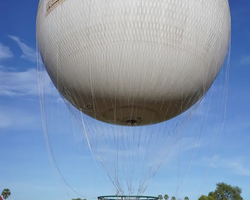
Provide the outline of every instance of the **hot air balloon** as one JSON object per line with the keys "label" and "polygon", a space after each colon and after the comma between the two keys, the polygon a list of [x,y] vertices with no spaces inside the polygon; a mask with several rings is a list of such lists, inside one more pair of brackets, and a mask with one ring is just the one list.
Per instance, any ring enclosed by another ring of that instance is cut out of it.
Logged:
{"label": "hot air balloon", "polygon": [[[231,21],[228,0],[83,0],[40,0],[38,5],[37,22],[37,41],[40,54],[45,68],[56,88],[80,123],[82,130],[86,136],[88,145],[102,165],[120,194],[124,194],[122,182],[127,185],[129,195],[134,194],[137,186],[137,195],[142,195],[146,189],[149,181],[155,174],[166,156],[178,138],[179,125],[189,117],[177,118],[190,110],[190,108],[203,98],[216,78],[224,62],[230,41],[231,29]],[[101,195],[100,199],[108,199]]]}
{"label": "hot air balloon", "polygon": [[47,71],[58,91],[73,105],[84,113],[96,119],[109,123],[125,125],[142,125],[158,123],[172,118],[184,112],[204,96],[219,72],[226,55],[230,37],[230,16],[228,0],[197,1],[193,0],[164,0],[158,1],[146,0],[142,1],[138,0],[93,0],[40,0],[37,17],[37,39],[41,56]]}

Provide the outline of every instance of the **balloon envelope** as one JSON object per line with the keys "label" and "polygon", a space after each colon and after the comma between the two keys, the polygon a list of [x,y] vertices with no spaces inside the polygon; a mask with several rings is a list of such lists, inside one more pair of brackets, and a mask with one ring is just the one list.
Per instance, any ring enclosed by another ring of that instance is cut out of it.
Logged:
{"label": "balloon envelope", "polygon": [[170,119],[184,112],[203,97],[215,79],[224,61],[229,43],[231,27],[229,6],[227,0],[211,0],[207,1],[185,0],[83,0],[40,0],[37,17],[37,38],[40,52],[45,66],[48,73],[59,92],[73,105],[85,114],[102,121],[110,123],[126,125],[141,125],[157,123]]}

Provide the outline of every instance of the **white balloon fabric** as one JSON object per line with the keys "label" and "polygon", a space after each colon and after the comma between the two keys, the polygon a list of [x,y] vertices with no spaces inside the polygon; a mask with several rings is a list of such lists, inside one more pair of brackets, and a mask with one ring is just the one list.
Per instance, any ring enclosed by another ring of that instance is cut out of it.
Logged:
{"label": "white balloon fabric", "polygon": [[184,112],[205,95],[218,74],[226,56],[231,34],[231,21],[228,0],[97,0],[40,0],[37,17],[37,39],[40,52],[43,62],[48,73],[59,92],[73,105],[84,113],[92,117],[105,122],[124,125],[141,125],[158,123],[172,118]]}

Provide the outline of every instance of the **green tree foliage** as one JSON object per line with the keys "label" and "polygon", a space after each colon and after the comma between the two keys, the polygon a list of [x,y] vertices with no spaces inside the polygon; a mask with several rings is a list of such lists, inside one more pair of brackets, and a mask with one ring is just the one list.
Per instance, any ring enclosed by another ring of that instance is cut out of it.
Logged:
{"label": "green tree foliage", "polygon": [[207,200],[207,196],[203,195],[197,200]]}
{"label": "green tree foliage", "polygon": [[217,200],[213,198],[214,197],[202,195],[198,200]]}
{"label": "green tree foliage", "polygon": [[241,192],[242,192],[241,188],[232,186],[222,182],[223,183],[217,183],[216,188],[217,189],[213,192],[210,192],[208,196],[209,197],[213,197],[213,199],[218,200],[243,200],[243,198],[241,196]]}
{"label": "green tree foliage", "polygon": [[74,200],[87,200],[85,199],[77,198],[75,199],[71,199]]}
{"label": "green tree foliage", "polygon": [[209,193],[208,196],[203,195],[197,200],[243,200],[243,197],[242,199],[241,194],[242,190],[238,187],[237,186],[235,187],[222,182],[223,183],[217,183],[215,191]]}
{"label": "green tree foliage", "polygon": [[209,196],[208,195],[207,200],[215,200],[213,197]]}
{"label": "green tree foliage", "polygon": [[8,199],[11,194],[10,190],[8,189],[4,189],[1,194],[5,200]]}
{"label": "green tree foliage", "polygon": [[165,200],[169,200],[169,196],[166,194],[165,193],[164,198]]}
{"label": "green tree foliage", "polygon": [[163,199],[162,195],[158,195],[159,200],[162,200]]}
{"label": "green tree foliage", "polygon": [[189,200],[189,198],[187,197],[185,197],[184,200]]}
{"label": "green tree foliage", "polygon": [[170,199],[172,200],[176,200],[176,198],[174,196]]}

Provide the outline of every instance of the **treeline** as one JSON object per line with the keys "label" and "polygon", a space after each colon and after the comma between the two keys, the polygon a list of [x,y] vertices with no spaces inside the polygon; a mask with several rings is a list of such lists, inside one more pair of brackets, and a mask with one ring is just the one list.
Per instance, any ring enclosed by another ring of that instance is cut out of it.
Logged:
{"label": "treeline", "polygon": [[[223,182],[222,183],[218,183],[216,184],[216,188],[215,190],[208,193],[208,195],[201,195],[198,200],[245,200],[241,197],[242,189],[237,186],[232,186]],[[168,193],[163,196],[164,195],[158,195],[159,200],[189,200],[189,197],[184,197],[184,199],[176,198],[175,196],[169,197]],[[85,199],[78,198],[76,199],[71,199],[74,200],[87,200]]]}
{"label": "treeline", "polygon": [[202,195],[198,200],[243,200],[242,196],[241,198],[242,189],[237,186],[232,186],[222,182],[223,183],[217,183],[215,191],[211,191],[206,197],[206,195]]}
{"label": "treeline", "polygon": [[[243,200],[242,196],[241,198],[242,189],[236,186],[232,186],[222,182],[223,183],[218,183],[216,184],[216,188],[215,190],[208,193],[208,195],[201,195],[198,200]],[[178,199],[172,195],[171,199],[166,193],[164,196],[164,198],[162,195],[158,195],[159,200],[164,200],[162,199],[169,200],[183,200],[179,198]],[[184,200],[189,200],[189,198],[188,197],[184,197]]]}
{"label": "treeline", "polygon": [[[175,196],[172,196],[171,198],[166,194],[165,193],[164,198],[166,200],[177,200]],[[163,200],[163,196],[162,195],[158,195],[159,200]],[[189,200],[189,198],[188,197],[184,197],[184,200]],[[178,198],[178,200],[179,200],[179,199]]]}

